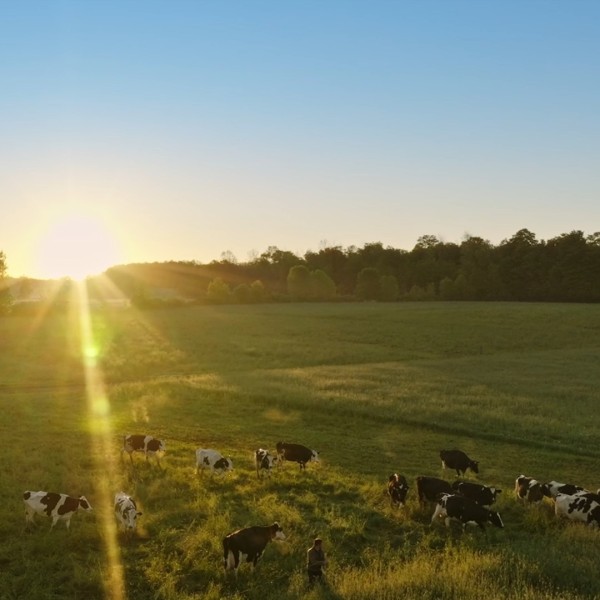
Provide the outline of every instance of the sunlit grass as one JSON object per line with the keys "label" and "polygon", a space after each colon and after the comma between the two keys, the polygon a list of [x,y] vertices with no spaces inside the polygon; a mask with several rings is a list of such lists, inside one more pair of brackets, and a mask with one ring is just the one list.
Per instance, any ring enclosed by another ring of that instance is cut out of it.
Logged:
{"label": "sunlit grass", "polygon": [[[256,307],[214,307],[140,313],[134,310],[93,310],[83,328],[90,335],[83,345],[65,329],[80,324],[64,315],[48,315],[19,350],[17,365],[5,352],[0,369],[9,385],[0,389],[0,423],[7,453],[1,467],[0,493],[5,544],[0,547],[0,598],[104,598],[115,573],[123,576],[124,599],[257,598],[583,598],[600,596],[595,557],[600,549],[599,532],[556,520],[549,504],[523,508],[513,499],[514,478],[522,472],[544,479],[563,479],[598,488],[597,404],[600,314],[592,305],[437,305],[420,306],[330,305]],[[439,448],[462,447],[482,464],[478,480],[504,488],[498,506],[507,528],[483,533],[429,525],[431,511],[417,507],[413,478],[422,473],[454,479],[440,468]],[[221,537],[237,528],[275,520],[283,524],[288,540],[268,546],[256,576],[244,564],[237,579],[222,574]],[[87,495],[95,511],[74,516],[70,533],[58,528],[49,535],[47,520],[25,534],[20,495],[24,489],[49,489]],[[309,466],[304,474],[292,463],[263,480],[257,480],[251,453],[259,446],[272,449],[279,439],[299,441],[321,451],[322,464]],[[113,536],[112,495],[121,488],[135,497],[143,512],[136,537]],[[323,536],[330,561],[327,589],[308,590],[304,570],[305,550],[315,535]],[[121,460],[122,435],[145,432],[167,440],[167,453],[159,466],[139,455]],[[235,471],[224,477],[195,476],[195,448],[214,447],[233,457]],[[393,511],[384,492],[388,474],[395,471],[405,473],[411,487],[406,508]],[[18,341],[30,325],[24,320],[0,319],[0,340]],[[80,377],[64,378],[74,356],[79,360]]]}

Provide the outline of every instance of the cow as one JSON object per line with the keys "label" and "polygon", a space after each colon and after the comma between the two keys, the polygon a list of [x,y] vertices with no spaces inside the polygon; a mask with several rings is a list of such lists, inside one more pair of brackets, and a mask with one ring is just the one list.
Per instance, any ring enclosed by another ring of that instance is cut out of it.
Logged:
{"label": "cow", "polygon": [[442,468],[445,469],[447,468],[456,470],[457,476],[464,476],[467,469],[471,469],[471,471],[477,474],[479,473],[479,463],[470,459],[465,453],[459,450],[441,450],[439,454],[442,462]]}
{"label": "cow", "polygon": [[571,520],[584,522],[591,526],[600,527],[600,495],[593,493],[580,493],[575,495],[559,494],[555,497],[555,513],[557,517],[564,516]]}
{"label": "cow", "polygon": [[124,531],[131,533],[135,532],[137,525],[137,517],[143,514],[137,510],[137,506],[135,500],[130,496],[122,492],[115,493],[114,504],[114,512],[119,525],[123,528]]}
{"label": "cow", "polygon": [[132,466],[133,465],[132,452],[144,452],[147,462],[149,454],[155,456],[158,465],[160,466],[158,452],[164,453],[166,449],[165,442],[149,435],[138,434],[124,436],[123,445],[121,452],[121,457],[125,451],[129,454]]}
{"label": "cow", "polygon": [[450,527],[450,521],[453,520],[459,521],[462,525],[464,530],[468,524],[476,524],[480,529],[485,530],[485,524],[490,523],[499,528],[504,528],[502,520],[498,512],[492,511],[461,495],[455,494],[445,494],[440,497],[431,521],[432,525],[438,518],[444,518],[446,527]]}
{"label": "cow", "polygon": [[69,529],[71,517],[80,509],[87,511],[91,510],[91,506],[85,496],[73,497],[66,494],[41,491],[36,492],[32,491],[24,491],[23,498],[25,504],[26,518],[26,524],[33,523],[35,514],[45,515],[52,518],[51,530],[59,520],[64,520],[66,524],[66,528]]}
{"label": "cow", "polygon": [[260,477],[262,472],[265,471],[270,477],[271,470],[275,465],[278,461],[278,457],[272,455],[265,449],[260,448],[254,452],[257,476]]}
{"label": "cow", "polygon": [[246,528],[240,529],[226,536],[223,540],[223,557],[225,570],[234,570],[237,576],[237,569],[242,561],[251,562],[255,568],[267,545],[272,540],[284,540],[285,536],[279,524],[276,522],[269,526],[253,526]]}
{"label": "cow", "polygon": [[404,506],[409,487],[406,479],[402,474],[401,476],[395,473],[389,476],[388,487],[388,494],[390,498],[390,503],[392,507]]}
{"label": "cow", "polygon": [[301,469],[306,469],[306,463],[313,461],[319,463],[319,455],[317,451],[309,449],[305,446],[298,444],[281,442],[281,441],[276,444],[277,455],[281,466],[285,460],[299,463]]}
{"label": "cow", "polygon": [[418,499],[421,506],[424,507],[427,502],[437,502],[441,494],[447,493],[452,495],[453,491],[451,485],[446,481],[438,478],[425,476],[420,476],[416,478],[416,484]]}
{"label": "cow", "polygon": [[497,495],[501,493],[502,490],[494,487],[490,487],[472,482],[457,481],[452,484],[452,489],[459,494],[474,501],[479,505],[489,507],[496,501]]}
{"label": "cow", "polygon": [[529,502],[530,503],[540,503],[546,495],[547,498],[550,494],[547,484],[541,483],[535,479],[521,475],[515,480],[515,492],[517,499]]}
{"label": "cow", "polygon": [[223,457],[218,451],[211,449],[204,449],[200,448],[196,450],[196,474],[208,468],[212,473],[216,472],[223,475],[228,471],[233,471],[233,464],[231,459]]}
{"label": "cow", "polygon": [[555,499],[558,494],[572,495],[582,492],[587,493],[589,491],[584,488],[573,484],[566,484],[558,482],[553,480],[545,484],[547,488],[547,495],[553,499]]}

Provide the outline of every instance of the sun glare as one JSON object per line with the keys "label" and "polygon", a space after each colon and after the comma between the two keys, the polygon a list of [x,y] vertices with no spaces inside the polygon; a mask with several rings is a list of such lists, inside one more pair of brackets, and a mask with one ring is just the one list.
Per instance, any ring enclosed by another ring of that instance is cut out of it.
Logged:
{"label": "sun glare", "polygon": [[38,276],[49,279],[65,277],[69,277],[75,280],[81,280],[88,276],[99,274],[111,266],[120,262],[122,258],[117,239],[104,224],[101,220],[92,217],[80,215],[70,215],[54,222],[45,232],[40,239],[36,259],[36,269]]}

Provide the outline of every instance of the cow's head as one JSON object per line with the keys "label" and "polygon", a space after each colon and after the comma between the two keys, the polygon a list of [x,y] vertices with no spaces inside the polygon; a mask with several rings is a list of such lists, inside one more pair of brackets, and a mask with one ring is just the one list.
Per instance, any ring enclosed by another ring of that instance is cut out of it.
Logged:
{"label": "cow's head", "polygon": [[470,469],[475,473],[478,474],[479,472],[479,463],[480,462],[471,460],[469,464]]}
{"label": "cow's head", "polygon": [[222,472],[223,473],[233,470],[233,463],[230,457],[223,457],[216,461],[214,465],[214,469]]}
{"label": "cow's head", "polygon": [[79,506],[82,510],[86,510],[87,511],[92,510],[92,508],[85,496],[81,496],[80,498],[79,496]]}
{"label": "cow's head", "polygon": [[122,514],[125,528],[132,531],[136,529],[137,523],[137,518],[144,513],[137,511],[135,507],[131,505],[125,507]]}
{"label": "cow's head", "polygon": [[275,522],[271,527],[271,536],[273,540],[285,540],[286,538],[281,527],[278,523],[279,522]]}
{"label": "cow's head", "polygon": [[319,462],[319,455],[318,451],[314,450],[311,450],[311,456],[310,460],[314,462]]}

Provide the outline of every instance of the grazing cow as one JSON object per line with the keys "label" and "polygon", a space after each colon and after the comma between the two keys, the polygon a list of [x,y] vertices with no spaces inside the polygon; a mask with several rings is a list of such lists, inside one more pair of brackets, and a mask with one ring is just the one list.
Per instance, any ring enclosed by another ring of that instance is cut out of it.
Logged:
{"label": "grazing cow", "polygon": [[233,470],[233,464],[231,459],[223,457],[218,451],[211,449],[202,449],[200,448],[196,450],[196,473],[198,474],[200,470],[209,469],[212,473],[216,472],[223,475],[228,471]]}
{"label": "grazing cow", "polygon": [[515,492],[517,499],[518,499],[532,503],[538,503],[542,501],[545,496],[549,496],[550,494],[547,484],[544,484],[532,478],[521,475],[515,480]]}
{"label": "grazing cow", "polygon": [[246,562],[252,562],[255,568],[265,548],[271,540],[284,540],[285,536],[279,524],[276,522],[269,526],[254,526],[238,530],[226,536],[223,540],[223,548],[224,568],[227,570],[235,570],[236,574],[240,563],[245,559]]}
{"label": "grazing cow", "polygon": [[589,491],[584,488],[573,484],[566,484],[558,482],[553,480],[546,484],[548,493],[547,495],[553,499],[555,499],[558,494],[572,495],[582,492],[587,493]]}
{"label": "grazing cow", "polygon": [[23,495],[26,513],[26,523],[33,523],[35,514],[44,514],[52,519],[51,530],[58,520],[65,520],[67,529],[69,529],[71,517],[77,512],[79,508],[86,511],[91,510],[91,506],[84,496],[78,498],[63,494],[41,491],[36,492],[30,491],[26,491]]}
{"label": "grazing cow", "polygon": [[137,510],[137,506],[135,500],[131,497],[123,492],[119,492],[115,495],[114,502],[114,509],[116,518],[119,524],[125,531],[133,533],[136,529],[137,523],[137,517],[143,514]]}
{"label": "grazing cow", "polygon": [[255,451],[255,461],[257,476],[260,477],[262,471],[266,471],[266,472],[270,477],[271,470],[275,465],[278,461],[278,457],[272,455],[265,449],[260,448]]}
{"label": "grazing cow", "polygon": [[475,524],[485,531],[485,524],[490,523],[497,527],[502,528],[504,527],[502,520],[499,513],[490,510],[463,496],[455,494],[444,494],[439,500],[431,520],[432,524],[439,518],[444,518],[446,526],[449,527],[451,520],[456,520],[462,523],[464,530],[468,524]]}
{"label": "grazing cow", "polygon": [[155,456],[158,465],[160,466],[158,452],[165,452],[166,448],[163,441],[148,435],[137,434],[133,435],[128,435],[124,436],[124,440],[123,447],[121,451],[121,457],[124,451],[129,453],[129,454],[132,465],[133,465],[132,454],[134,452],[144,452],[147,462],[149,454]]}
{"label": "grazing cow", "polygon": [[301,469],[306,469],[306,463],[313,461],[319,463],[319,456],[317,451],[309,449],[305,446],[298,444],[281,442],[280,440],[276,445],[277,454],[281,464],[286,460],[299,463]]}
{"label": "grazing cow", "polygon": [[459,494],[474,501],[481,506],[491,506],[496,500],[497,495],[501,493],[502,490],[494,487],[490,487],[476,483],[460,481],[456,481],[452,485],[453,490]]}
{"label": "grazing cow", "polygon": [[600,495],[592,493],[581,493],[576,495],[558,494],[555,499],[555,512],[556,516],[564,516],[572,520],[584,522],[591,526],[597,527],[600,526]]}
{"label": "grazing cow", "polygon": [[451,485],[446,481],[438,478],[425,476],[420,476],[416,478],[416,483],[418,499],[421,506],[424,507],[427,502],[437,502],[441,494],[452,494],[453,492]]}
{"label": "grazing cow", "polygon": [[457,476],[463,476],[468,468],[475,473],[479,473],[478,461],[473,461],[463,452],[459,450],[440,450],[440,457],[442,461],[442,468],[445,469],[447,468],[456,470]]}
{"label": "grazing cow", "polygon": [[401,476],[395,473],[389,476],[388,489],[388,494],[390,498],[391,506],[404,506],[409,487],[406,479],[402,474]]}

